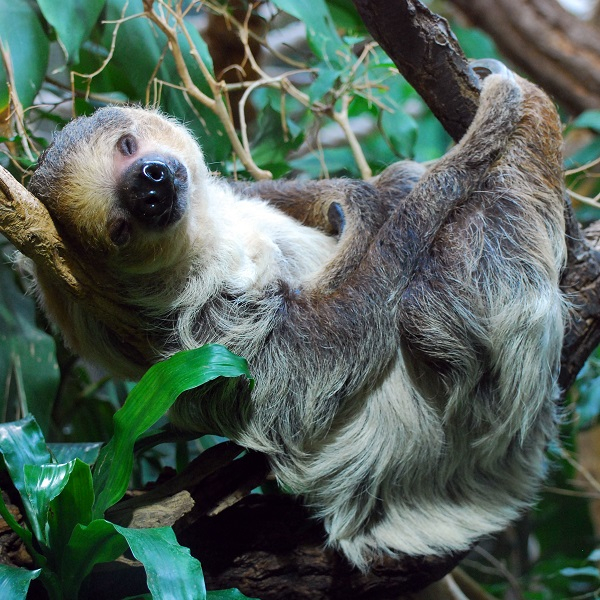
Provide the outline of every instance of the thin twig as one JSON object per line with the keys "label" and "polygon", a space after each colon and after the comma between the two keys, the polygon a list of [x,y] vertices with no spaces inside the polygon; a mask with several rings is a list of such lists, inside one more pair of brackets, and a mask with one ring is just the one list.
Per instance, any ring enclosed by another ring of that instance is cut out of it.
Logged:
{"label": "thin twig", "polygon": [[120,19],[113,21],[106,21],[105,24],[115,24],[115,25],[111,38],[111,43],[108,54],[97,70],[88,74],[71,71],[70,75],[71,89],[71,94],[75,97],[75,77],[78,76],[87,81],[87,89],[84,96],[87,102],[90,92],[92,79],[101,73],[106,67],[112,59],[115,51],[118,31],[122,23],[138,18],[144,14],[140,13],[126,17],[124,17],[129,3],[127,0],[124,4],[121,14]]}
{"label": "thin twig", "polygon": [[22,149],[26,156],[31,162],[35,161],[29,141],[29,137],[26,130],[24,119],[24,112],[23,107],[18,97],[15,84],[13,67],[9,49],[0,41],[0,56],[6,74],[9,97],[9,106],[13,108],[9,116],[8,114],[6,120],[8,124],[12,116],[15,127],[20,138]]}
{"label": "thin twig", "polygon": [[592,161],[576,168],[564,171],[565,175],[567,176],[583,172],[599,164],[600,164],[600,156]]}
{"label": "thin twig", "polygon": [[578,201],[592,207],[596,208],[600,208],[600,203],[597,201],[600,200],[600,194],[598,194],[592,198],[579,194],[572,190],[568,189],[566,191],[569,196]]}
{"label": "thin twig", "polygon": [[586,481],[587,481],[594,491],[600,494],[600,482],[593,476],[591,472],[571,456],[571,455],[568,451],[561,447],[559,451],[560,456],[570,464],[577,472],[581,474]]}
{"label": "thin twig", "polygon": [[354,131],[351,126],[348,115],[348,109],[351,99],[349,95],[342,96],[342,107],[340,111],[332,111],[332,118],[342,129],[347,139],[354,157],[363,179],[369,179],[372,175],[372,171],[367,162],[359,142]]}

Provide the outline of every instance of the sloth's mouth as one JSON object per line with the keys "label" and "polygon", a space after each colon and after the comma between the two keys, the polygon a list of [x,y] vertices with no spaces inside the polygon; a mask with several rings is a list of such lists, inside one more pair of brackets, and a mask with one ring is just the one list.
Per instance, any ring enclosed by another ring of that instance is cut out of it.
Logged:
{"label": "sloth's mouth", "polygon": [[186,168],[180,161],[173,157],[161,155],[145,155],[133,162],[122,174],[118,185],[117,192],[120,206],[137,222],[152,229],[162,229],[180,220],[184,214],[187,204],[187,196],[188,176]]}

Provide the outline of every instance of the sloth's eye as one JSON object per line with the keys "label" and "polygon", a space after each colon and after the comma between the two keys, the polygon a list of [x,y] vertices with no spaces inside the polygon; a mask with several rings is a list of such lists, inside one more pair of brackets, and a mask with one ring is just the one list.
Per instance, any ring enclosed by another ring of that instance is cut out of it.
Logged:
{"label": "sloth's eye", "polygon": [[120,153],[125,156],[132,156],[137,152],[138,146],[137,142],[134,136],[130,134],[125,134],[119,139],[117,143],[117,147]]}

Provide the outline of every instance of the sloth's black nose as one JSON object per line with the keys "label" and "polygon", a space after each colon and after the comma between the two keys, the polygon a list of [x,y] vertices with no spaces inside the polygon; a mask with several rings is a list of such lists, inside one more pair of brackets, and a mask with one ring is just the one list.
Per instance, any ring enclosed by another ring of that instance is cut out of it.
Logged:
{"label": "sloth's black nose", "polygon": [[160,157],[150,157],[146,156],[139,159],[130,165],[123,173],[119,183],[118,190],[119,197],[124,206],[134,218],[146,225],[162,227],[168,225],[180,216],[176,208],[179,179],[179,174],[184,168],[177,160]]}

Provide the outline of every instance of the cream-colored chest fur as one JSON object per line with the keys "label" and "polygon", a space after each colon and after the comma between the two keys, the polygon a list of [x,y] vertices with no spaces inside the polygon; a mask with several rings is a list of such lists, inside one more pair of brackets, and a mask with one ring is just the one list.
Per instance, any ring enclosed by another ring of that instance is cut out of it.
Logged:
{"label": "cream-colored chest fur", "polygon": [[238,197],[227,187],[218,185],[209,189],[208,217],[215,234],[213,241],[218,249],[214,256],[218,258],[222,277],[231,292],[249,292],[262,289],[270,283],[276,281],[284,281],[293,287],[305,284],[315,277],[334,254],[337,246],[337,240],[321,231],[303,225],[260,199]]}

